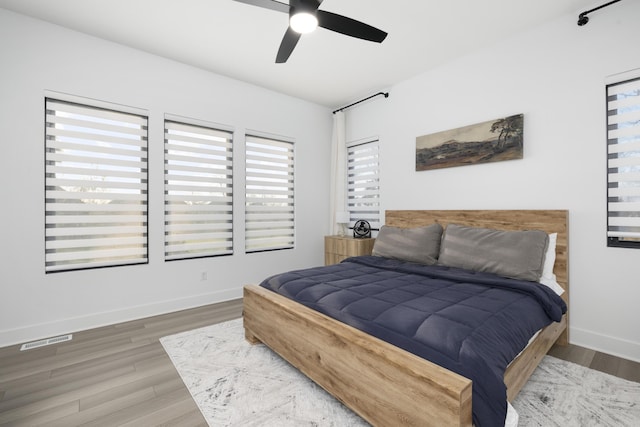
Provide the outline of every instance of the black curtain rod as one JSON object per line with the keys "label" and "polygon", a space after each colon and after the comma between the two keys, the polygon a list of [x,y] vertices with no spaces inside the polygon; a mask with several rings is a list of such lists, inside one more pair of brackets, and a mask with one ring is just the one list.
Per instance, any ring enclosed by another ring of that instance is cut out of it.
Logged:
{"label": "black curtain rod", "polygon": [[342,111],[346,109],[356,105],[360,103],[375,97],[378,96],[383,95],[387,99],[389,95],[388,91],[387,93],[381,92],[379,92],[375,94],[360,100],[348,105],[333,111],[333,114],[338,113],[336,112]]}
{"label": "black curtain rod", "polygon": [[590,13],[598,10],[620,1],[621,0],[614,0],[602,5],[587,11],[580,13],[578,19],[577,23],[579,26],[583,26],[587,24],[589,22],[589,18],[586,16]]}

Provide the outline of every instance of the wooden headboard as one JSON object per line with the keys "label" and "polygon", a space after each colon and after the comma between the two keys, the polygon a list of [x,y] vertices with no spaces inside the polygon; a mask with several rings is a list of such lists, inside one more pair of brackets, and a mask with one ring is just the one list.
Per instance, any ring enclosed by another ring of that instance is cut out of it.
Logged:
{"label": "wooden headboard", "polygon": [[567,210],[387,210],[385,216],[385,225],[408,228],[428,225],[435,222],[439,223],[444,227],[450,223],[461,225],[506,230],[542,230],[548,233],[558,233],[556,247],[556,259],[554,270],[558,284],[564,288],[565,292],[562,297],[569,305],[569,274],[568,251],[568,224],[569,216]]}

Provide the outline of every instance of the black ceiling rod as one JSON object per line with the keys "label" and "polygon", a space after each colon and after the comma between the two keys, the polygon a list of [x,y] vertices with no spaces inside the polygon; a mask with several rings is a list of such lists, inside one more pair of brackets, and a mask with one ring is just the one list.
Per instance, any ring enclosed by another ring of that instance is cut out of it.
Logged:
{"label": "black ceiling rod", "polygon": [[342,111],[353,106],[377,96],[383,95],[386,98],[388,98],[389,94],[388,92],[384,93],[385,92],[379,92],[375,94],[360,100],[348,105],[333,111],[333,114],[338,113],[336,112]]}
{"label": "black ceiling rod", "polygon": [[602,5],[587,11],[580,13],[578,19],[577,24],[578,26],[582,26],[586,25],[589,21],[589,19],[586,15],[590,13],[598,10],[620,1],[622,0],[614,0]]}

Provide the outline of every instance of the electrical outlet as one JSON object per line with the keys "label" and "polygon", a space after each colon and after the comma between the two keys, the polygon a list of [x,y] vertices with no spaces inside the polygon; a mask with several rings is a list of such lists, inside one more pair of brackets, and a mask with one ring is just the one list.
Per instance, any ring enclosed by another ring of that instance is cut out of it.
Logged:
{"label": "electrical outlet", "polygon": [[201,275],[200,280],[202,281],[206,281],[207,279],[207,272],[201,272]]}

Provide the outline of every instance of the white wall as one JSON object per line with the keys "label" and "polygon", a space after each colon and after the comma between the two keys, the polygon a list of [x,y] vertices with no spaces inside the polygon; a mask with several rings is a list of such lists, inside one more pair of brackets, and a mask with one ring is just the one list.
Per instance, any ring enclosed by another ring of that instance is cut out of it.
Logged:
{"label": "white wall", "polygon": [[[381,197],[385,209],[570,209],[570,335],[573,343],[640,361],[640,274],[640,250],[606,248],[605,77],[640,67],[640,24],[640,2],[622,2],[593,14],[588,26],[578,27],[576,23],[578,12],[391,87],[389,99],[379,98],[347,111],[348,141],[378,135],[381,146]],[[415,172],[415,137],[519,113],[524,113],[524,159],[512,161],[419,172]]]}
{"label": "white wall", "polygon": [[[269,275],[292,268],[323,264],[323,237],[329,211],[315,200],[328,200],[329,162],[332,117],[329,109],[52,25],[0,9],[0,175],[2,202],[0,226],[2,241],[0,260],[0,346],[121,321],[240,297],[243,284],[258,282]],[[149,114],[149,264],[145,265],[49,274],[44,274],[44,91],[54,91],[146,109]],[[229,257],[163,262],[163,119],[165,112],[231,126],[236,131],[234,195],[236,214],[234,218],[235,254]],[[297,234],[295,250],[244,255],[243,175],[243,136],[245,128],[294,138],[296,142],[296,208]],[[200,282],[201,272],[208,272],[208,280]]]}

